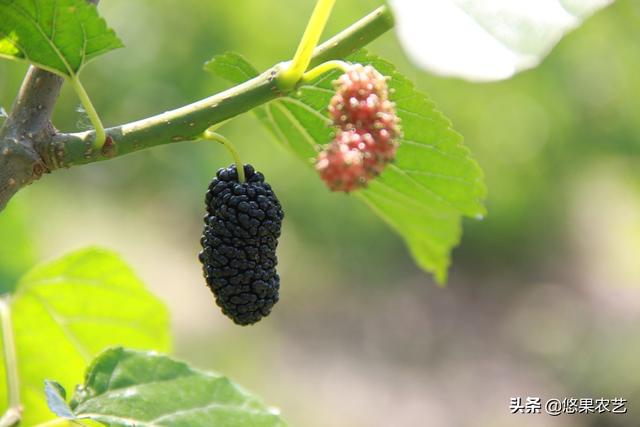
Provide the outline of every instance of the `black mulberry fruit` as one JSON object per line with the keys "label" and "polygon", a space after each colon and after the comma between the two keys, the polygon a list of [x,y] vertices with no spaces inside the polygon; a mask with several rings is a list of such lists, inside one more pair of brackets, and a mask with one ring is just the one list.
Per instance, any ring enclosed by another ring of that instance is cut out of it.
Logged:
{"label": "black mulberry fruit", "polygon": [[250,165],[244,165],[245,182],[239,183],[236,165],[220,169],[210,184],[205,199],[207,209],[204,232],[201,241],[203,249],[199,256],[206,280],[224,314],[231,318],[236,324],[245,325],[256,323],[263,317],[268,315],[279,298],[279,277],[276,271],[277,261],[276,250],[284,216],[281,206],[270,185],[264,181],[264,176]]}

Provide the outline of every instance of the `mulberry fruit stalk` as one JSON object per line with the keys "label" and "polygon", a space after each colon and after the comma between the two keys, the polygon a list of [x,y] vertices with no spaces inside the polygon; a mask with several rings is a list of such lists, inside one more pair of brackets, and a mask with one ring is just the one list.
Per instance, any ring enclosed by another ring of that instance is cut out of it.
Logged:
{"label": "mulberry fruit stalk", "polygon": [[370,65],[354,64],[334,82],[336,92],[329,105],[329,115],[337,129],[335,139],[319,153],[316,163],[316,168],[323,180],[331,190],[348,192],[364,187],[370,181],[380,175],[387,165],[395,159],[399,139],[401,135],[400,122],[395,110],[395,106],[389,99],[388,80]]}
{"label": "mulberry fruit stalk", "polygon": [[239,183],[236,166],[232,165],[227,168],[220,169],[210,184],[205,199],[207,212],[205,216],[205,227],[201,242],[203,248],[199,256],[204,272],[207,284],[215,296],[217,305],[221,307],[223,313],[240,325],[250,325],[268,315],[279,298],[279,277],[276,270],[277,262],[276,250],[281,232],[281,226],[284,216],[280,203],[270,185],[265,182],[264,176],[250,165],[244,165],[245,182]]}

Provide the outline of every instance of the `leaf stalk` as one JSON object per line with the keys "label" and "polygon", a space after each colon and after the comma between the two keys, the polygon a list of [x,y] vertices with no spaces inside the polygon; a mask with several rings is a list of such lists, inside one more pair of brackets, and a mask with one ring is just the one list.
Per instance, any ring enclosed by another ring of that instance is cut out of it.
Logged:
{"label": "leaf stalk", "polygon": [[80,100],[95,130],[95,138],[93,144],[93,148],[96,150],[101,150],[106,140],[106,135],[104,126],[94,106],[93,105],[89,96],[77,75],[73,74],[68,80],[72,86]]}
{"label": "leaf stalk", "polygon": [[233,158],[237,168],[238,178],[240,183],[244,183],[245,179],[244,166],[242,162],[238,152],[230,141],[225,137],[217,133],[210,129],[209,129],[203,133],[203,139],[211,141],[219,142],[229,151]]}

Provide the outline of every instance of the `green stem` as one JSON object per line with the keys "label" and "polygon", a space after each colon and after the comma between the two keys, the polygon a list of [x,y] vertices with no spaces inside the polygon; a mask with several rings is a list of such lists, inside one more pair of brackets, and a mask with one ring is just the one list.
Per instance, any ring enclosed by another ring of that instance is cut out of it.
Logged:
{"label": "green stem", "polygon": [[328,20],[336,0],[318,0],[316,5],[299,45],[295,55],[291,62],[278,78],[281,87],[285,89],[291,89],[295,87],[307,69],[311,61],[313,54]]}
{"label": "green stem", "polygon": [[95,129],[95,137],[93,147],[96,150],[101,150],[106,140],[105,130],[101,120],[88,95],[77,75],[72,75],[68,80],[74,89]]}
{"label": "green stem", "polygon": [[244,183],[245,179],[244,166],[242,162],[238,152],[230,141],[225,137],[210,130],[205,131],[203,135],[204,139],[221,143],[229,151],[233,158],[237,168],[238,178],[240,183]]}
{"label": "green stem", "polygon": [[61,418],[59,418],[50,421],[38,424],[34,427],[53,427],[64,426],[69,424],[69,420]]}
{"label": "green stem", "polygon": [[20,399],[20,387],[16,353],[16,349],[12,323],[11,317],[10,296],[4,296],[0,298],[0,319],[2,334],[2,339],[8,394],[8,404],[9,408],[0,421],[0,427],[7,427],[19,424],[22,411],[22,407]]}
{"label": "green stem", "polygon": [[[37,148],[51,170],[106,160],[144,149],[177,142],[198,140],[204,132],[212,126],[249,111],[270,101],[286,95],[288,91],[282,91],[277,82],[277,69],[275,67],[246,82],[218,94],[166,113],[109,129],[107,133],[112,141],[110,150],[93,150],[91,143],[91,132],[60,134]],[[344,58],[382,35],[393,27],[393,18],[388,6],[382,6],[315,49],[310,66],[315,67],[325,62]]]}
{"label": "green stem", "polygon": [[38,424],[33,427],[58,427],[69,426],[70,424],[74,424],[80,426],[86,426],[86,424],[76,420],[70,420],[62,418],[56,418],[58,419],[50,420],[50,421]]}
{"label": "green stem", "polygon": [[332,60],[319,65],[312,69],[304,73],[301,80],[304,83],[312,81],[318,77],[325,73],[336,69],[340,70],[345,73],[349,70],[350,64],[344,61],[336,60]]}

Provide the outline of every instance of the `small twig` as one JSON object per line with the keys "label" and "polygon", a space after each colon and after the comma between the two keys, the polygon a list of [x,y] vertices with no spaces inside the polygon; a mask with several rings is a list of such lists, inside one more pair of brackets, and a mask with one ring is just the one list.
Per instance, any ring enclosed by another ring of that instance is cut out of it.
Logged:
{"label": "small twig", "polygon": [[0,427],[12,427],[16,426],[20,423],[22,414],[22,410],[18,408],[8,408],[7,410],[0,419]]}
{"label": "small twig", "polygon": [[0,421],[0,427],[9,427],[17,425],[20,421],[22,412],[22,407],[20,399],[20,390],[19,377],[15,344],[11,315],[10,301],[9,296],[5,296],[0,299],[0,321],[1,325],[4,360],[8,392],[8,404],[9,408]]}

